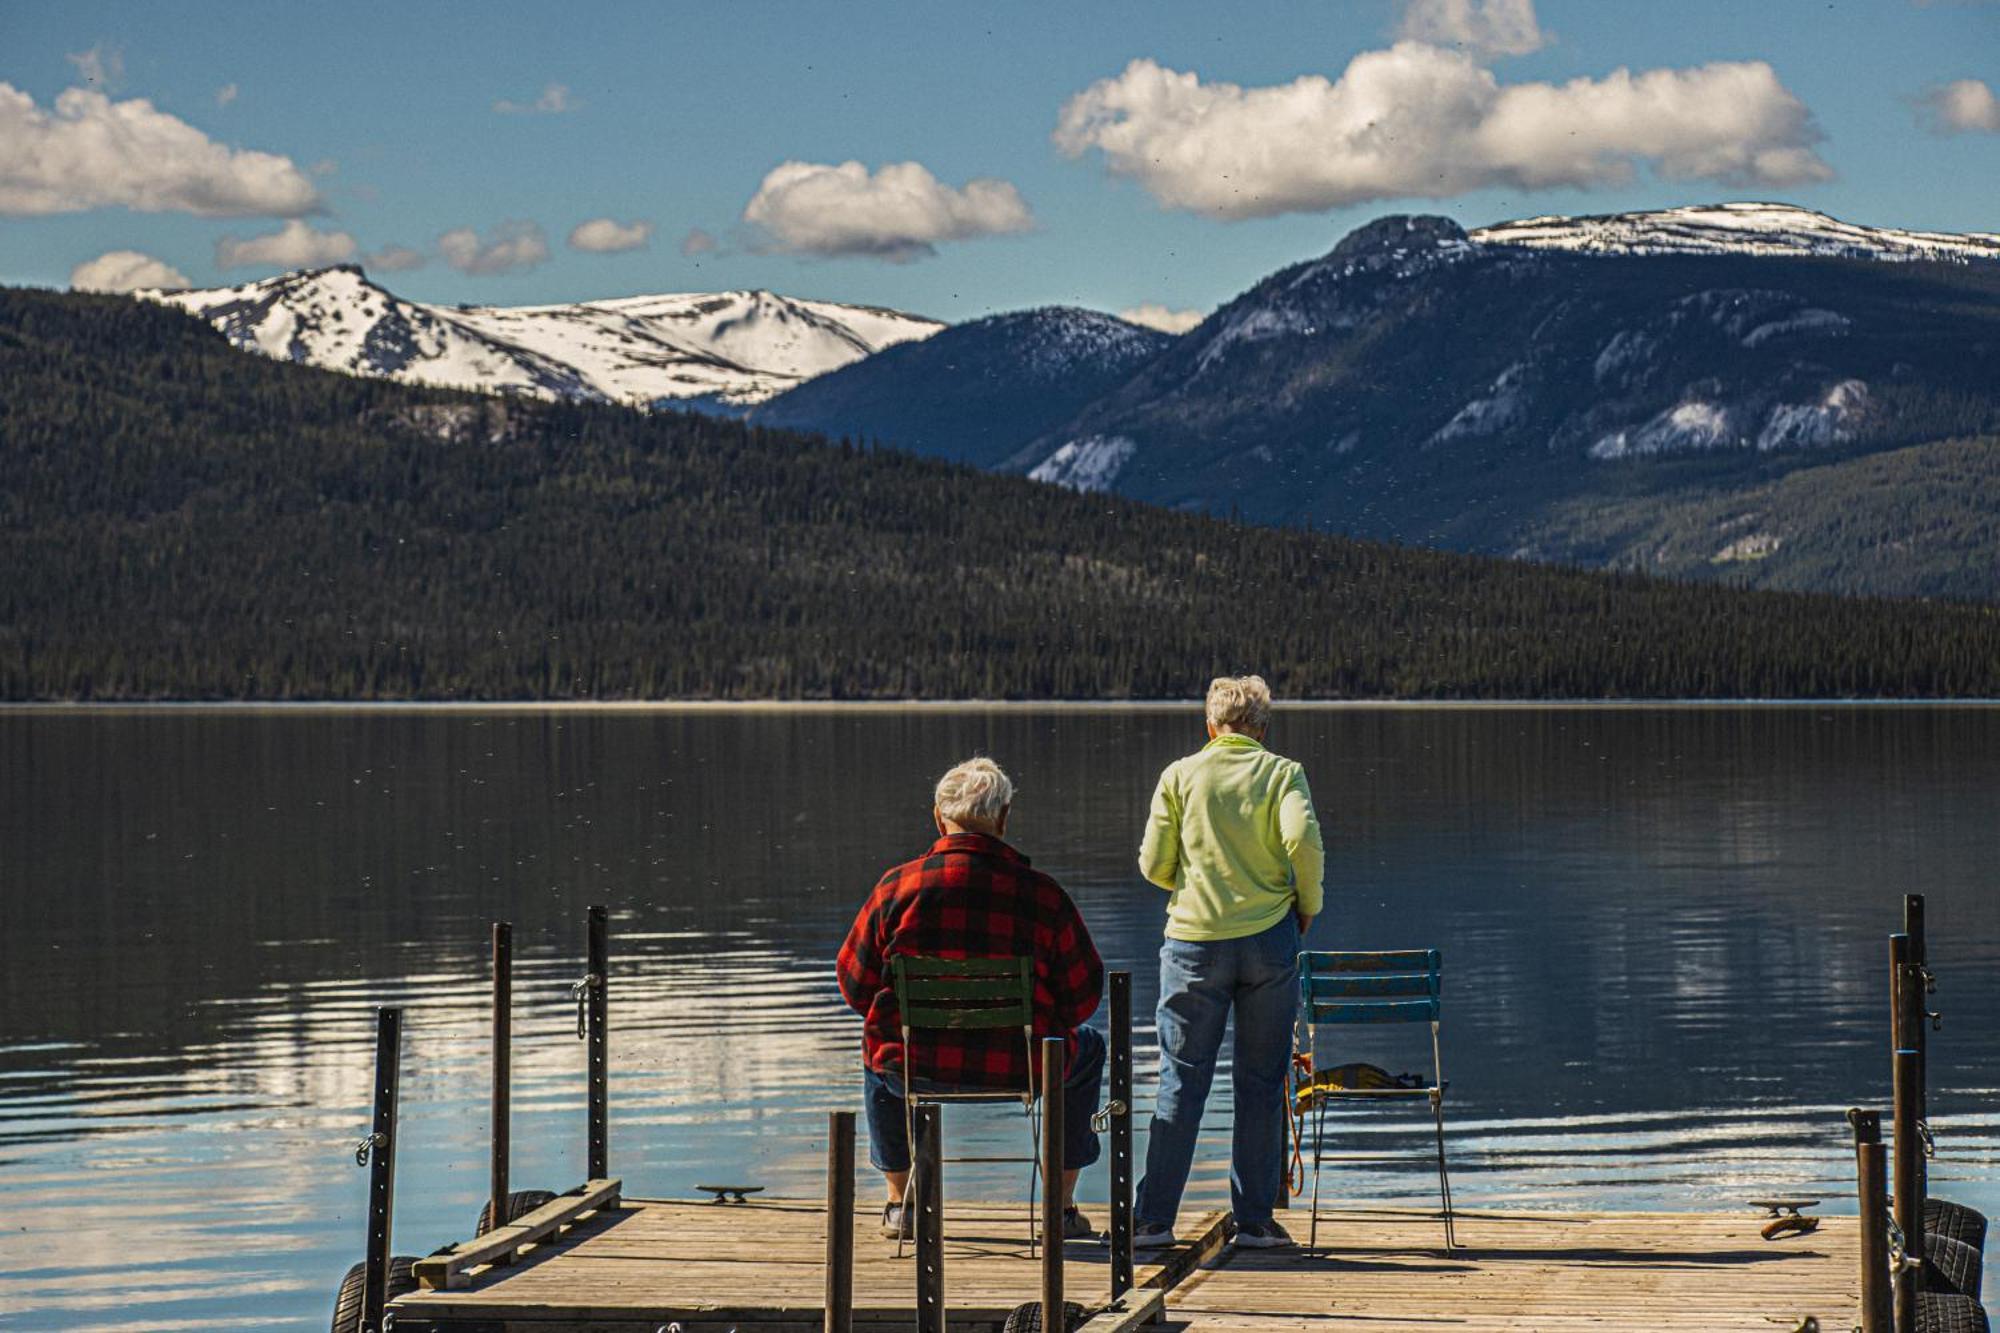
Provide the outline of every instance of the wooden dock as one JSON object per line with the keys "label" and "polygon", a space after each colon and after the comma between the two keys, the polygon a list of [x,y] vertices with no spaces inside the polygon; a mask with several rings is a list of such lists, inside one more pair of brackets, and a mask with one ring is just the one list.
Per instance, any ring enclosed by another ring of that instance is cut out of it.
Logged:
{"label": "wooden dock", "polygon": [[[1460,1250],[1444,1255],[1435,1214],[1393,1210],[1322,1211],[1318,1252],[1218,1251],[1221,1214],[1184,1217],[1180,1235],[1213,1241],[1204,1254],[1187,1245],[1138,1268],[1139,1299],[1164,1290],[1166,1327],[1202,1333],[1257,1329],[1652,1330],[1791,1330],[1810,1314],[1827,1330],[1851,1326],[1858,1296],[1857,1229],[1852,1219],[1827,1219],[1815,1234],[1764,1241],[1756,1211],[1725,1215],[1487,1212],[1459,1214]],[[631,1199],[594,1214],[509,1265],[472,1269],[461,1288],[403,1295],[390,1306],[402,1333],[650,1333],[677,1322],[685,1333],[804,1333],[822,1328],[826,1213],[821,1201],[776,1199],[737,1204]],[[1039,1264],[1030,1254],[1023,1204],[951,1203],[946,1210],[945,1279],[949,1328],[998,1333],[1011,1309],[1038,1296]],[[856,1329],[909,1329],[915,1316],[915,1261],[876,1234],[873,1209],[858,1213],[853,1289]],[[1108,1250],[1074,1242],[1065,1248],[1067,1295],[1095,1314],[1109,1301]],[[1092,1321],[1094,1332],[1132,1324],[1115,1310]]]}

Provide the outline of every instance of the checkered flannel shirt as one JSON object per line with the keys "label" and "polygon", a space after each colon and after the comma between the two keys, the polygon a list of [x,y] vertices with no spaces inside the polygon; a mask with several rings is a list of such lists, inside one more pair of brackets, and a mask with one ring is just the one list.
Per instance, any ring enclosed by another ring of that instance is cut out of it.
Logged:
{"label": "checkered flannel shirt", "polygon": [[[884,1074],[901,1070],[904,1053],[888,959],[899,953],[950,958],[1028,956],[1035,960],[1034,1037],[1060,1036],[1068,1043],[1067,1060],[1075,1059],[1075,1030],[1095,1012],[1102,992],[1103,964],[1075,904],[1054,878],[1031,868],[1028,858],[997,837],[962,832],[938,838],[924,857],[894,867],[881,878],[852,926],[838,956],[837,976],[844,999],[864,1017],[864,1057],[869,1068]],[[1032,1067],[1019,1029],[926,1030],[913,1034],[912,1077],[956,1088],[1024,1088]]]}

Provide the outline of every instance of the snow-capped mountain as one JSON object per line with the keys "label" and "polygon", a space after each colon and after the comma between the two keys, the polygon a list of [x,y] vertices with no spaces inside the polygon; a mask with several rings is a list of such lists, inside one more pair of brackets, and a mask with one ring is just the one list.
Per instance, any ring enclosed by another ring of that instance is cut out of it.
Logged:
{"label": "snow-capped mountain", "polygon": [[448,387],[645,406],[694,400],[738,406],[759,402],[801,382],[900,342],[925,338],[945,327],[938,322],[885,309],[796,299],[761,291],[642,296],[560,305],[512,307],[434,305],[404,300],[368,280],[358,265],[303,271],[229,288],[142,292],[141,296],[197,314],[243,348],[331,370]]}
{"label": "snow-capped mountain", "polygon": [[996,315],[954,326],[920,342],[909,342],[802,384],[750,412],[756,424],[863,437],[903,449],[991,467],[1099,395],[1111,389],[1175,341],[1174,336],[1093,311],[1059,306]]}
{"label": "snow-capped mountain", "polygon": [[1468,235],[1474,243],[1616,255],[1695,254],[1842,257],[1895,261],[1926,260],[1956,262],[2000,259],[2000,233],[1955,234],[1872,227],[1845,222],[1815,211],[1780,203],[1733,202],[1646,212],[1580,216],[1545,216],[1506,222],[1474,230]]}

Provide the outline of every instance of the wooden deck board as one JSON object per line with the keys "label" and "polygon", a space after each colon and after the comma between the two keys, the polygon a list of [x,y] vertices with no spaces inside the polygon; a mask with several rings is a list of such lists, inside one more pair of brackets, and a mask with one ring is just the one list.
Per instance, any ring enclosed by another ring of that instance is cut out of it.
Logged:
{"label": "wooden deck board", "polygon": [[[1738,1214],[1572,1214],[1493,1212],[1459,1214],[1459,1251],[1445,1255],[1435,1214],[1389,1210],[1321,1212],[1318,1250],[1311,1253],[1236,1252],[1169,1293],[1168,1321],[1188,1333],[1228,1333],[1255,1328],[1333,1333],[1339,1329],[1444,1328],[1472,1333],[1590,1330],[1791,1330],[1810,1313],[1828,1330],[1852,1325],[1858,1301],[1858,1232],[1853,1218],[1830,1218],[1813,1234],[1765,1242],[1757,1232],[1763,1217],[1748,1209]],[[1303,1241],[1305,1220],[1295,1212],[1286,1223]]]}
{"label": "wooden deck board", "polygon": [[[1828,1218],[1815,1234],[1766,1242],[1758,1234],[1760,1214],[1616,1214],[1489,1211],[1460,1214],[1460,1251],[1444,1255],[1436,1216],[1415,1211],[1347,1209],[1322,1213],[1318,1252],[1238,1252],[1186,1277],[1167,1297],[1168,1325],[1199,1333],[1275,1329],[1332,1333],[1340,1329],[1548,1330],[1789,1330],[1810,1313],[1828,1330],[1853,1323],[1858,1283],[1857,1232],[1852,1218]],[[403,1296],[395,1305],[400,1327],[534,1331],[654,1329],[674,1319],[688,1328],[801,1329],[818,1326],[823,1289],[824,1212],[816,1201],[763,1199],[740,1205],[629,1199],[506,1267],[474,1271],[466,1288]],[[1038,1264],[1028,1256],[1026,1208],[1019,1204],[948,1204],[945,1253],[947,1296],[954,1328],[995,1327],[1006,1311],[1038,1294]],[[908,1327],[914,1303],[914,1261],[876,1233],[877,1212],[858,1213],[854,1297],[859,1327]],[[1092,1243],[1067,1248],[1067,1295],[1089,1306],[1108,1298],[1108,1252]],[[1295,1210],[1285,1221],[1303,1241],[1306,1218]],[[1158,1268],[1141,1263],[1141,1283]]]}

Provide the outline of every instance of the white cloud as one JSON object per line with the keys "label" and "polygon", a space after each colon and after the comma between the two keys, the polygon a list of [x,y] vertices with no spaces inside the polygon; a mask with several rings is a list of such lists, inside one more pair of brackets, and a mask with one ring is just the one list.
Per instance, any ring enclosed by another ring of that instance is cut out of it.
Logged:
{"label": "white cloud", "polygon": [[582,103],[574,99],[567,85],[552,82],[545,85],[538,97],[528,102],[500,99],[493,102],[493,111],[505,114],[564,114],[578,109]]}
{"label": "white cloud", "polygon": [[593,253],[615,253],[647,248],[654,230],[654,223],[641,218],[625,225],[606,217],[588,220],[577,225],[568,235],[568,244],[572,249]]}
{"label": "white cloud", "polygon": [[282,269],[315,268],[345,262],[353,258],[358,248],[353,237],[344,231],[321,232],[298,218],[289,221],[277,232],[242,240],[229,236],[220,237],[215,248],[216,267],[225,270],[242,267],[268,267]]}
{"label": "white cloud", "polygon": [[691,257],[716,252],[719,248],[719,243],[714,236],[700,227],[690,229],[678,247],[683,257]]}
{"label": "white cloud", "polygon": [[364,266],[370,270],[381,272],[397,272],[422,268],[428,261],[422,252],[406,246],[391,244],[374,253],[363,257]]}
{"label": "white cloud", "polygon": [[142,212],[180,211],[208,217],[257,216],[296,217],[319,209],[320,197],[303,172],[287,157],[258,151],[231,149],[141,98],[115,103],[99,92],[74,87],[59,94],[50,110],[39,109],[30,95],[0,81],[0,215],[35,216],[119,206]]}
{"label": "white cloud", "polygon": [[115,91],[124,81],[124,64],[122,50],[114,47],[108,48],[100,43],[83,52],[67,54],[65,58],[76,68],[80,77],[97,91],[104,92]]}
{"label": "white cloud", "polygon": [[484,242],[472,227],[462,227],[446,232],[437,239],[439,249],[450,266],[466,274],[490,274],[535,267],[548,259],[549,250],[545,233],[539,225],[529,221],[505,221],[494,227]]}
{"label": "white cloud", "polygon": [[1409,0],[1399,30],[1399,38],[1491,55],[1520,55],[1536,51],[1548,43],[1536,19],[1533,0]]}
{"label": "white cloud", "polygon": [[231,82],[217,89],[215,96],[215,102],[218,107],[226,107],[238,99],[240,89],[236,83]]}
{"label": "white cloud", "polygon": [[70,287],[77,291],[121,293],[144,288],[185,288],[191,285],[186,275],[157,258],[132,250],[115,250],[79,264],[70,273]]}
{"label": "white cloud", "polygon": [[1916,100],[1919,121],[1934,133],[1951,134],[1970,132],[2000,133],[2000,100],[1989,85],[1978,79],[1966,78],[1934,86]]}
{"label": "white cloud", "polygon": [[856,160],[838,166],[788,161],[769,172],[744,210],[743,220],[757,228],[771,250],[823,256],[863,256],[904,263],[933,254],[937,243],[1030,230],[1033,216],[1012,183],[995,179],[973,179],[957,190],[940,182],[918,162],[887,164],[872,173]]}
{"label": "white cloud", "polygon": [[1097,148],[1110,172],[1136,179],[1164,206],[1228,220],[1315,211],[1398,197],[1444,198],[1491,186],[1525,190],[1623,184],[1646,162],[1664,179],[1713,181],[1742,186],[1794,185],[1833,177],[1813,147],[1822,137],[1808,110],[1764,62],[1719,62],[1687,69],[1617,70],[1601,79],[1500,84],[1491,72],[1465,54],[1419,42],[1357,55],[1336,82],[1313,74],[1283,85],[1249,88],[1201,79],[1142,58],[1071,98],[1063,108],[1053,141],[1069,157]]}
{"label": "white cloud", "polygon": [[1128,322],[1174,334],[1184,333],[1197,326],[1206,316],[1206,312],[1194,309],[1174,310],[1160,303],[1145,303],[1135,307],[1118,311],[1118,317]]}

